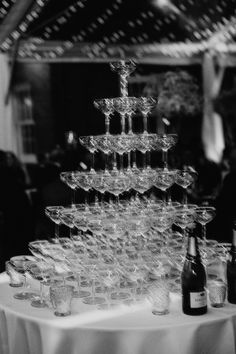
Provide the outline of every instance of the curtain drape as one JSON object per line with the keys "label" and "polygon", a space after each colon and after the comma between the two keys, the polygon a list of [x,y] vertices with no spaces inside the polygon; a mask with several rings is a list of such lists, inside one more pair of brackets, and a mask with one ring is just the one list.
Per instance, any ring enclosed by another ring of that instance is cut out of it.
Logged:
{"label": "curtain drape", "polygon": [[0,54],[0,149],[5,150],[11,151],[17,153],[16,128],[13,119],[12,101],[11,98],[6,103],[6,96],[9,88],[10,74],[10,69],[8,60],[8,56],[4,54]]}
{"label": "curtain drape", "polygon": [[219,94],[223,78],[224,72],[224,66],[219,66],[217,71],[215,60],[215,52],[210,51],[205,53],[203,60],[203,64],[202,68],[203,72],[203,80],[204,102],[204,107],[202,129],[202,139],[205,155],[207,159],[216,163],[220,163],[222,159],[223,153],[225,146],[223,126],[222,119],[219,113],[215,112],[214,107],[214,99],[216,99]]}

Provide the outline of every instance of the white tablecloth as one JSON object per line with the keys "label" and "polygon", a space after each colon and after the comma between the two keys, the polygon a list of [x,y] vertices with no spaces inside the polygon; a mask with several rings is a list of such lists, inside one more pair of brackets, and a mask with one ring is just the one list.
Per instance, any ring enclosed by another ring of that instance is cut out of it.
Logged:
{"label": "white tablecloth", "polygon": [[8,286],[6,274],[1,274],[0,279],[0,354],[139,354],[231,354],[236,353],[236,306],[228,304],[223,308],[219,309],[209,308],[207,315],[193,317],[182,314],[180,297],[174,294],[171,298],[170,314],[163,316],[153,316],[147,304],[132,307],[124,306],[118,309],[107,311],[97,310],[95,306],[83,305],[80,300],[73,300],[72,307],[72,315],[65,318],[54,317],[52,309],[41,309],[33,308],[28,301],[14,300],[13,295],[13,289]]}

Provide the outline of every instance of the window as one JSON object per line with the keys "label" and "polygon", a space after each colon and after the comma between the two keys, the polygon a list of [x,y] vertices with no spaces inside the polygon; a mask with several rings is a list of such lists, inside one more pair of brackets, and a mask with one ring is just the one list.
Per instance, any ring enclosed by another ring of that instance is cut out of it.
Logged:
{"label": "window", "polygon": [[22,162],[29,163],[36,162],[36,150],[35,127],[35,122],[33,118],[33,104],[30,89],[30,85],[24,84],[16,87],[14,91],[14,114],[16,123],[18,144],[18,153],[20,158]]}

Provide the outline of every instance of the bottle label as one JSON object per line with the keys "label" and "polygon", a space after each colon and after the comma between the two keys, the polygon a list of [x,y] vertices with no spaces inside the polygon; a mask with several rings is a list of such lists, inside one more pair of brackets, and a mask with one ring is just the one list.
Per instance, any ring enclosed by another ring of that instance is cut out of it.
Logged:
{"label": "bottle label", "polygon": [[202,291],[200,292],[190,292],[190,307],[193,308],[201,308],[206,306],[207,304],[207,298],[206,291]]}

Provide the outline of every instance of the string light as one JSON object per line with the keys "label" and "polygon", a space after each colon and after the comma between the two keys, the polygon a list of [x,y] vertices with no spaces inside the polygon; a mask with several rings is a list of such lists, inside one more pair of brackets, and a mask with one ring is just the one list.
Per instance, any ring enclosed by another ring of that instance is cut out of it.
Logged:
{"label": "string light", "polygon": [[8,50],[11,46],[21,35],[25,33],[29,26],[31,22],[38,18],[42,10],[49,0],[36,0],[31,10],[26,16],[26,17],[16,28],[5,41],[1,44],[0,49],[4,51],[4,50]]}
{"label": "string light", "polygon": [[[42,30],[39,38],[30,39],[20,45],[19,54],[19,58],[32,58],[38,60],[47,59],[53,59],[64,55],[75,46],[83,55],[90,58],[103,57],[107,57],[113,53],[119,53],[124,56],[133,51],[121,43],[123,39],[124,43],[128,38],[132,46],[136,51],[135,55],[140,58],[149,54],[160,53],[160,55],[164,55],[176,57],[187,57],[198,54],[215,46],[218,51],[225,51],[232,47],[229,43],[236,34],[236,16],[227,17],[223,16],[227,4],[223,0],[215,8],[210,7],[207,12],[198,18],[193,20],[188,18],[188,14],[189,6],[197,6],[193,0],[188,0],[185,4],[180,3],[177,9],[170,0],[157,0],[159,9],[169,9],[169,11],[160,11],[165,15],[158,19],[156,12],[150,9],[141,11],[138,17],[134,19],[128,18],[123,28],[116,28],[112,33],[108,33],[100,38],[98,42],[94,44],[85,44],[94,33],[98,30],[102,30],[108,21],[119,11],[125,0],[116,0],[112,2],[108,8],[88,25],[83,28],[77,33],[72,35],[68,40],[60,42],[58,45],[50,48],[47,44],[48,40],[52,39],[54,35],[58,34],[69,21],[81,11],[87,8],[88,0],[76,0],[59,13],[57,18],[53,18],[52,23],[47,23]],[[2,44],[0,48],[4,51],[8,50],[16,40],[20,38],[24,32],[27,36],[27,31],[29,24],[39,17],[40,12],[49,0],[35,0],[35,4],[25,18]],[[189,31],[189,36],[183,41],[177,41],[182,36],[181,31],[174,32],[171,26],[175,25],[175,21],[179,22],[180,19],[187,20],[183,22],[185,30]],[[10,7],[17,0],[5,0],[1,2],[0,11],[0,19],[2,11],[9,11]],[[146,26],[147,21],[152,29],[152,37],[155,33],[159,43],[155,42],[155,38],[149,38],[149,33]],[[221,17],[220,21],[212,22],[212,16]],[[151,40],[154,44],[149,45],[143,43]],[[120,49],[114,47],[118,42]],[[132,29],[132,35],[128,32]],[[174,39],[176,43],[171,43]],[[218,45],[223,42],[223,46]],[[171,31],[167,30],[171,27]],[[137,34],[134,30],[137,29]]]}

